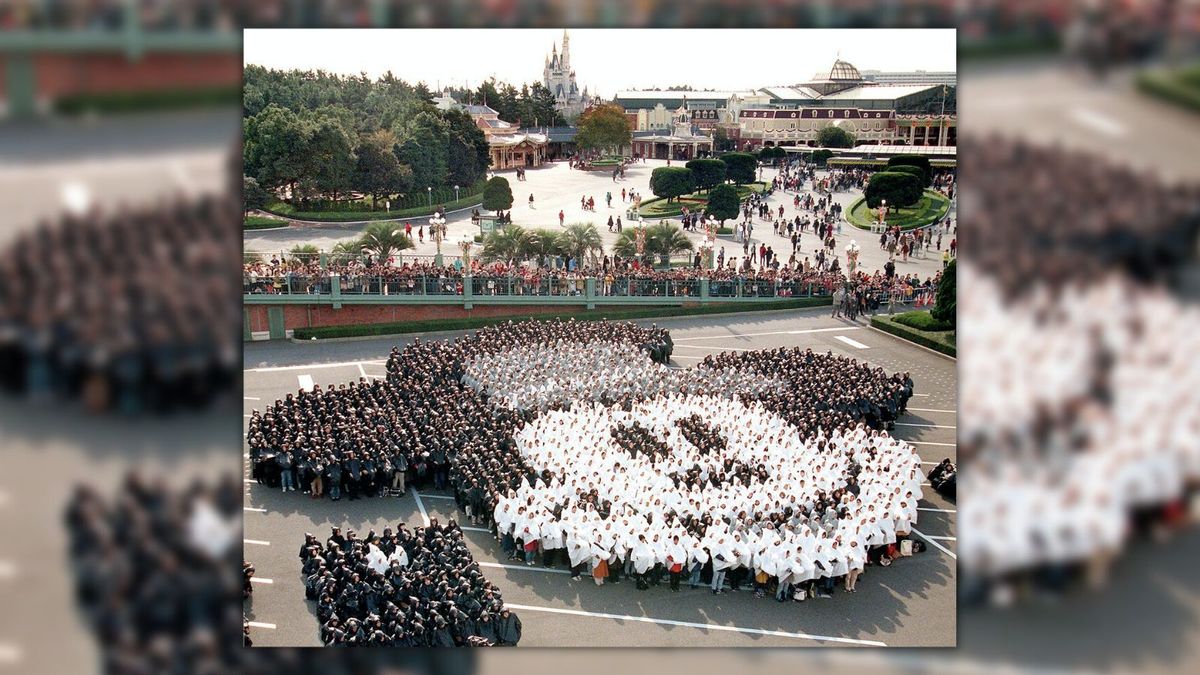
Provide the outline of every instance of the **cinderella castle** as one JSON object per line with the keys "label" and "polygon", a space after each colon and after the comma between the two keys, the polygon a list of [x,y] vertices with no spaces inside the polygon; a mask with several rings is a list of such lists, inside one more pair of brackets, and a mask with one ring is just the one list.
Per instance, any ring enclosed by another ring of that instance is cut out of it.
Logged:
{"label": "cinderella castle", "polygon": [[552,53],[546,58],[543,77],[543,83],[555,97],[556,107],[568,121],[572,121],[592,103],[586,87],[580,92],[576,80],[576,75],[570,64],[569,37],[564,29],[561,54],[558,52],[557,45],[552,46]]}

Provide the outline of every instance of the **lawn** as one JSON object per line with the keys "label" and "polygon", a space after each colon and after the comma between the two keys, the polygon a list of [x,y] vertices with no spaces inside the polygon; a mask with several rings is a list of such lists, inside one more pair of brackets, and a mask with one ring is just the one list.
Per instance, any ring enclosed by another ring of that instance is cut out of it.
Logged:
{"label": "lawn", "polygon": [[435,208],[443,206],[449,211],[481,205],[481,193],[465,196],[461,200],[442,203],[435,202],[433,209],[428,206],[415,208],[372,211],[341,210],[331,211],[307,211],[297,210],[295,206],[282,202],[273,203],[263,210],[276,214],[299,220],[326,222],[344,222],[386,220],[417,218],[431,215]]}
{"label": "lawn", "polygon": [[247,216],[244,220],[244,230],[253,230],[275,228],[280,227],[284,227],[288,225],[287,221],[273,218],[258,216]]}
{"label": "lawn", "polygon": [[[925,226],[944,218],[950,207],[950,202],[945,196],[932,190],[926,190],[922,198],[916,205],[897,210],[890,210],[887,219],[888,226],[898,226],[905,230]],[[857,227],[869,230],[876,219],[876,210],[867,208],[865,198],[859,198],[850,207],[846,214],[848,222]]]}
{"label": "lawn", "polygon": [[[707,203],[707,193],[696,192],[668,202],[663,198],[651,199],[642,203],[639,213],[645,218],[654,219],[672,217],[681,215],[683,206],[687,206],[690,211],[703,210]],[[761,192],[767,188],[767,183],[758,182],[750,184],[735,186],[740,200],[743,200],[753,192]]]}

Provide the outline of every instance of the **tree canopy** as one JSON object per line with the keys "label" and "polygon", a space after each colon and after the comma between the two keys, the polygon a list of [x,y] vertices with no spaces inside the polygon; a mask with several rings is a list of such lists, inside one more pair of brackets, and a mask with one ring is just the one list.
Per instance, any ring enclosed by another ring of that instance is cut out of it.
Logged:
{"label": "tree canopy", "polygon": [[495,176],[487,181],[484,188],[482,199],[482,209],[493,211],[500,211],[510,209],[513,203],[513,195],[508,180],[500,176]]}
{"label": "tree canopy", "polygon": [[949,264],[943,271],[935,297],[935,304],[930,313],[933,318],[947,323],[952,327],[956,327],[956,260],[951,260]]}
{"label": "tree canopy", "polygon": [[754,182],[756,178],[758,162],[754,155],[749,153],[733,152],[721,155],[719,159],[725,163],[727,168],[727,177],[739,185]]}
{"label": "tree canopy", "polygon": [[391,221],[376,221],[368,224],[364,229],[357,243],[359,248],[375,256],[380,263],[386,263],[394,254],[406,249],[414,248],[412,241],[404,232],[403,228],[398,223]]}
{"label": "tree canopy", "polygon": [[580,149],[591,151],[606,149],[615,149],[632,144],[632,130],[623,108],[614,104],[604,104],[590,107],[577,120],[577,131],[575,142]]}
{"label": "tree canopy", "polygon": [[701,190],[707,190],[725,181],[727,169],[725,163],[718,159],[694,159],[686,163],[685,167],[693,172],[697,188]]}
{"label": "tree canopy", "polygon": [[909,206],[919,201],[923,193],[923,186],[920,179],[911,173],[883,171],[871,175],[864,193],[868,208],[878,208],[885,199],[889,208]]}
{"label": "tree canopy", "polygon": [[673,198],[692,193],[697,188],[694,173],[689,168],[679,167],[659,167],[652,171],[650,182],[651,191],[657,196],[666,198],[669,203]]}
{"label": "tree canopy", "polygon": [[855,136],[850,132],[834,125],[830,125],[823,128],[818,132],[817,139],[818,144],[822,147],[829,148],[852,148],[855,144]]}
{"label": "tree canopy", "polygon": [[900,167],[914,167],[920,170],[923,185],[927,187],[932,185],[932,167],[928,157],[919,155],[900,155],[889,158],[886,171],[891,171],[895,168]]}
{"label": "tree canopy", "polygon": [[710,215],[718,219],[723,226],[725,220],[737,217],[740,211],[740,201],[736,188],[727,184],[722,184],[715,187],[709,192],[707,210]]}

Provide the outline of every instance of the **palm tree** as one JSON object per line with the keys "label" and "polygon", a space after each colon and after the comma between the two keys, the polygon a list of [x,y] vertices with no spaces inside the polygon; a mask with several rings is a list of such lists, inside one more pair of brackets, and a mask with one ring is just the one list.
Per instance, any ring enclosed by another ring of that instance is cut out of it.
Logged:
{"label": "palm tree", "polygon": [[562,251],[559,241],[559,233],[548,229],[534,229],[529,232],[526,247],[524,253],[524,257],[540,256],[552,256],[560,254]]}
{"label": "palm tree", "polygon": [[669,265],[669,258],[676,253],[688,252],[694,250],[694,245],[678,225],[664,221],[647,228],[646,237],[646,252],[660,256],[662,264]]}
{"label": "palm tree", "polygon": [[576,259],[578,266],[582,267],[585,256],[602,250],[602,239],[595,225],[591,223],[573,223],[566,226],[565,230],[559,234],[558,239],[559,244],[563,251]]}
{"label": "palm tree", "polygon": [[622,231],[618,236],[612,247],[612,252],[617,255],[623,258],[633,258],[637,256],[636,243],[636,228],[631,227]]}
{"label": "palm tree", "polygon": [[357,248],[375,255],[378,261],[385,264],[394,254],[406,249],[415,248],[411,240],[397,223],[380,221],[368,224],[355,244]]}
{"label": "palm tree", "polygon": [[332,248],[328,257],[329,264],[336,266],[344,265],[357,258],[361,255],[361,249],[358,240],[342,241],[337,244]]}
{"label": "palm tree", "polygon": [[315,245],[309,244],[299,244],[290,249],[289,253],[292,258],[300,261],[306,263],[313,261],[319,256],[320,251]]}
{"label": "palm tree", "polygon": [[522,259],[528,253],[530,233],[518,225],[507,225],[488,234],[484,241],[482,259],[489,261]]}

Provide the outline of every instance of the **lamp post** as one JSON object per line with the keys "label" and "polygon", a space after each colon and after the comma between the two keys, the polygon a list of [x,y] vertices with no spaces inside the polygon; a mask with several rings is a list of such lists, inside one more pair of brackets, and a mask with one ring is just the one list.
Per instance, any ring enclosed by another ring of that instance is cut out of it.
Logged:
{"label": "lamp post", "polygon": [[462,258],[464,273],[465,276],[470,276],[471,271],[470,262],[471,264],[470,256],[471,250],[473,246],[473,242],[467,238],[459,242],[459,245],[462,251]]}
{"label": "lamp post", "polygon": [[860,248],[854,239],[845,247],[845,249],[847,260],[847,269],[848,277],[852,278],[857,268],[859,253],[860,255]]}
{"label": "lamp post", "polygon": [[644,265],[645,261],[644,259],[646,239],[646,233],[644,223],[639,214],[637,227],[635,231],[635,237],[636,251],[639,259]]}
{"label": "lamp post", "polygon": [[436,245],[435,265],[439,267],[443,265],[443,258],[441,248],[446,221],[440,212],[435,212],[429,221],[430,228]]}
{"label": "lamp post", "polygon": [[429,198],[429,205],[432,209],[432,188],[430,185],[428,188],[427,186],[427,191]]}
{"label": "lamp post", "polygon": [[455,185],[454,187],[456,195],[456,202],[459,201],[460,197],[459,195],[460,187],[459,185]]}
{"label": "lamp post", "polygon": [[880,207],[877,211],[878,217],[878,222],[881,229],[885,227],[886,223],[885,219],[887,214],[887,206],[886,199],[882,199]]}

